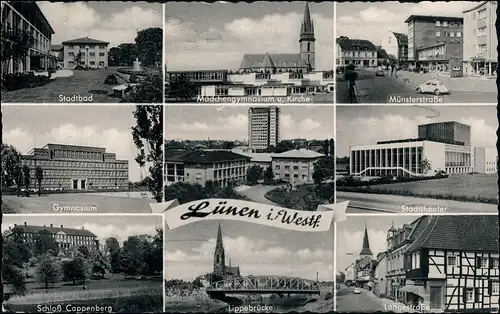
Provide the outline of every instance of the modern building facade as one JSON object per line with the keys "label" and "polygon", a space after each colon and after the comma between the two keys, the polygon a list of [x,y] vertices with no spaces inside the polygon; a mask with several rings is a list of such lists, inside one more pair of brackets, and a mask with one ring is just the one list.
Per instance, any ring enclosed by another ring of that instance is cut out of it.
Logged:
{"label": "modern building facade", "polygon": [[443,215],[439,216],[424,216],[418,219],[411,244],[409,244],[405,252],[406,285],[399,290],[406,291],[406,304],[424,304],[433,311],[452,311],[465,312],[469,311],[498,312],[499,308],[499,280],[500,276],[499,267],[499,231],[498,219],[497,215],[458,216]]}
{"label": "modern building facade", "polygon": [[378,62],[377,61],[377,47],[371,42],[367,40],[355,39],[350,39],[346,37],[340,37],[336,39],[336,66],[345,66],[349,64],[353,64],[357,67],[376,67]]}
{"label": "modern building facade", "polygon": [[444,171],[447,174],[468,174],[473,172],[474,162],[474,151],[470,144],[470,127],[456,122],[445,122],[435,124],[419,125],[419,138],[388,141],[381,141],[374,145],[366,145],[350,146],[350,173],[363,176],[431,176]]}
{"label": "modern building facade", "polygon": [[234,153],[234,152],[222,150],[218,151],[199,150],[189,151],[181,151],[165,150],[166,185],[182,182],[204,186],[207,181],[211,181],[215,186],[224,187],[230,185],[242,185],[246,180],[247,171],[251,157],[246,156]]}
{"label": "modern building facade", "polygon": [[86,37],[84,37],[63,42],[64,68],[71,69],[78,65],[90,68],[108,68],[108,50],[109,42],[102,41]]}
{"label": "modern building facade", "polygon": [[399,65],[405,64],[408,59],[408,36],[405,34],[398,33],[390,31],[387,35],[383,40],[382,46],[385,51],[390,55],[394,55]]}
{"label": "modern building facade", "polygon": [[280,140],[280,108],[273,106],[271,107],[254,107],[248,109],[248,142],[250,148],[258,150],[264,150],[272,147],[276,147]]}
{"label": "modern building facade", "polygon": [[95,234],[83,227],[81,229],[65,228],[63,225],[57,226],[50,224],[50,226],[42,226],[28,225],[26,222],[22,225],[15,224],[13,228],[9,226],[9,230],[6,234],[6,238],[14,235],[13,230],[16,228],[21,231],[23,239],[28,247],[32,247],[40,236],[49,236],[59,247],[62,251],[69,250],[83,246],[87,247],[90,250],[99,250],[99,243]]}
{"label": "modern building facade", "polygon": [[108,153],[105,148],[55,144],[48,144],[40,148],[35,148],[26,155],[21,155],[21,164],[30,167],[31,186],[35,187],[37,183],[35,168],[42,167],[43,172],[42,189],[55,190],[61,189],[74,190],[111,189],[127,189],[129,177],[128,164],[128,160],[118,160],[115,153]]}
{"label": "modern building facade", "polygon": [[305,184],[314,182],[313,178],[314,168],[314,163],[326,155],[304,149],[295,149],[279,154],[272,155],[272,168],[275,175],[275,179],[279,179],[294,183],[295,184]]}
{"label": "modern building facade", "polygon": [[431,70],[443,71],[450,72],[450,76],[462,76],[463,40],[463,18],[459,17],[412,15],[405,20],[408,25],[408,60],[412,64],[418,67],[425,67]]}
{"label": "modern building facade", "polygon": [[474,147],[474,172],[485,174],[496,174],[498,169],[498,149],[491,147]]}
{"label": "modern building facade", "polygon": [[464,16],[464,23],[463,62],[464,74],[469,76],[478,75],[483,75],[492,76],[496,75],[498,55],[497,49],[498,41],[495,24],[497,17],[498,1],[484,1],[469,9],[463,12]]}
{"label": "modern building facade", "polygon": [[[55,32],[35,1],[1,1],[2,21],[2,32],[14,34],[20,31],[29,33],[34,38],[33,46],[28,49],[26,56],[16,59],[5,60],[2,57],[2,75],[13,73],[20,73],[30,71],[46,71],[49,69],[55,69],[56,65],[55,58],[50,54],[52,36]],[[6,66],[3,65],[7,62]]]}
{"label": "modern building facade", "polygon": [[237,265],[236,267],[231,266],[231,259],[229,259],[229,265],[226,265],[226,259],[224,246],[223,241],[221,225],[219,224],[217,236],[216,245],[214,253],[214,263],[213,274],[217,275],[223,279],[234,277],[241,277],[240,269]]}

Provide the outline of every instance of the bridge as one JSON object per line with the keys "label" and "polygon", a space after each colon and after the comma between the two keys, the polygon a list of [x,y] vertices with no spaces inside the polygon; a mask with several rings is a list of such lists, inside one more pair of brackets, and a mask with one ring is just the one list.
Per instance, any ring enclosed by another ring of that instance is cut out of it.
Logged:
{"label": "bridge", "polygon": [[208,294],[246,294],[266,294],[270,293],[281,294],[320,294],[321,283],[315,281],[298,278],[281,276],[248,276],[244,277],[235,277],[212,283],[207,289]]}

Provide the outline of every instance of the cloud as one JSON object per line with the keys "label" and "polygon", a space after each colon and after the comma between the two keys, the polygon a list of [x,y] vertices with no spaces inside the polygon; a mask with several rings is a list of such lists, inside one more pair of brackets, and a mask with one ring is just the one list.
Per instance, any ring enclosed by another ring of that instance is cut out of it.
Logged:
{"label": "cloud", "polygon": [[[299,38],[302,15],[294,12],[284,14],[267,14],[258,19],[242,18],[230,20],[220,29],[213,27],[208,28],[204,25],[199,25],[189,21],[184,21],[178,18],[169,18],[165,25],[166,61],[170,70],[219,69],[238,69],[244,53],[299,53]],[[316,34],[316,69],[331,69],[333,65],[333,20],[322,15],[312,14]]]}
{"label": "cloud", "polygon": [[[344,229],[337,232],[336,262],[338,271],[342,271],[359,258],[359,254],[363,245],[364,231],[349,231]],[[368,234],[370,247],[375,258],[378,253],[385,251],[387,247],[386,240],[387,235],[385,231],[372,229],[368,229]]]}
{"label": "cloud", "polygon": [[[272,275],[295,276],[311,279],[315,278],[318,269],[323,280],[331,280],[333,271],[333,251],[321,249],[303,249],[296,251],[280,246],[273,242],[265,240],[256,240],[242,236],[232,238],[230,237],[224,239],[224,246],[227,259],[231,258],[232,266],[239,265],[243,275]],[[188,252],[179,250],[171,251],[166,250],[164,258],[167,269],[167,276],[179,279],[192,279],[206,271],[211,271],[216,240],[212,238]]]}
{"label": "cloud", "polygon": [[146,234],[154,236],[156,234],[155,227],[150,225],[146,225],[132,224],[126,227],[118,226],[110,224],[106,225],[91,223],[84,223],[83,226],[86,230],[90,230],[96,235],[98,240],[103,244],[106,239],[110,237],[115,237],[121,245],[131,236],[142,235]]}
{"label": "cloud", "polygon": [[[169,140],[178,139],[203,140],[209,138],[213,140],[246,140],[248,137],[248,119],[247,115],[241,114],[219,118],[212,122],[194,121],[196,122],[178,124],[170,123],[167,118],[165,134]],[[310,118],[299,120],[287,114],[280,114],[280,121],[281,138],[285,139],[302,138],[313,139],[334,138],[333,125],[324,125]]]}
{"label": "cloud", "polygon": [[[33,148],[33,144],[39,147],[48,143],[88,146],[94,146],[106,148],[107,152],[112,152],[116,153],[118,159],[125,159],[129,160],[129,179],[132,181],[140,181],[141,171],[134,159],[137,153],[137,150],[134,144],[130,129],[119,129],[113,128],[100,130],[92,126],[79,127],[67,122],[58,126],[45,133],[37,133],[35,137],[30,133],[20,128],[9,130],[3,133],[3,142],[8,143],[15,146],[21,153],[26,154]],[[145,176],[147,173],[147,167],[143,170],[146,171]]]}
{"label": "cloud", "polygon": [[123,43],[135,42],[137,31],[151,27],[162,27],[162,10],[160,4],[156,10],[142,8],[137,5],[132,4],[121,11],[114,12],[111,14],[106,14],[99,12],[94,3],[76,2],[66,3],[42,1],[36,2],[50,23],[55,32],[52,37],[52,44],[59,44],[64,41],[84,37],[89,37],[100,40],[110,42],[110,47]]}
{"label": "cloud", "polygon": [[397,32],[406,34],[409,30],[405,21],[410,15],[454,16],[459,17],[463,16],[463,11],[474,7],[478,3],[464,1],[434,2],[425,1],[417,3],[395,3],[397,2],[385,3],[381,2],[375,3],[341,3],[337,4],[337,19],[336,17],[337,36],[346,36],[350,38],[363,39],[369,40],[376,45],[382,45],[385,38],[388,38],[390,32]]}

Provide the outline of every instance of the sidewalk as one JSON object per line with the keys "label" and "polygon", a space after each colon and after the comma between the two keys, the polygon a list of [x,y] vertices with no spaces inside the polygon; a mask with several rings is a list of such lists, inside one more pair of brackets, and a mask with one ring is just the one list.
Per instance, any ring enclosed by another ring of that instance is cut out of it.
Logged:
{"label": "sidewalk", "polygon": [[[433,79],[437,79],[443,82],[443,83],[450,91],[465,92],[492,93],[497,93],[496,79],[488,79],[473,77],[466,77],[450,78],[448,75],[436,73],[429,73],[423,74],[406,71],[398,71],[397,74],[397,80],[414,88],[419,85],[424,83],[429,80]],[[396,79],[396,78],[389,75],[392,79]],[[408,81],[404,82],[406,78]]]}
{"label": "sidewalk", "polygon": [[381,303],[386,311],[389,311],[399,313],[420,313],[420,312],[410,308],[405,305],[405,304],[393,301],[393,300],[385,298],[380,298],[376,296],[373,292],[362,288],[360,288],[360,291],[370,297]]}

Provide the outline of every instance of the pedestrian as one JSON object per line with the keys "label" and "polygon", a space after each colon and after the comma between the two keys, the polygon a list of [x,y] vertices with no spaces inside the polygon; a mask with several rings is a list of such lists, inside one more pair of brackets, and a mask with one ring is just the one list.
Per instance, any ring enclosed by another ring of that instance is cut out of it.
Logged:
{"label": "pedestrian", "polygon": [[395,67],[394,72],[394,77],[397,79],[398,78],[397,73],[398,69],[399,68]]}
{"label": "pedestrian", "polygon": [[395,75],[394,74],[395,69],[394,65],[391,65],[391,77]]}

